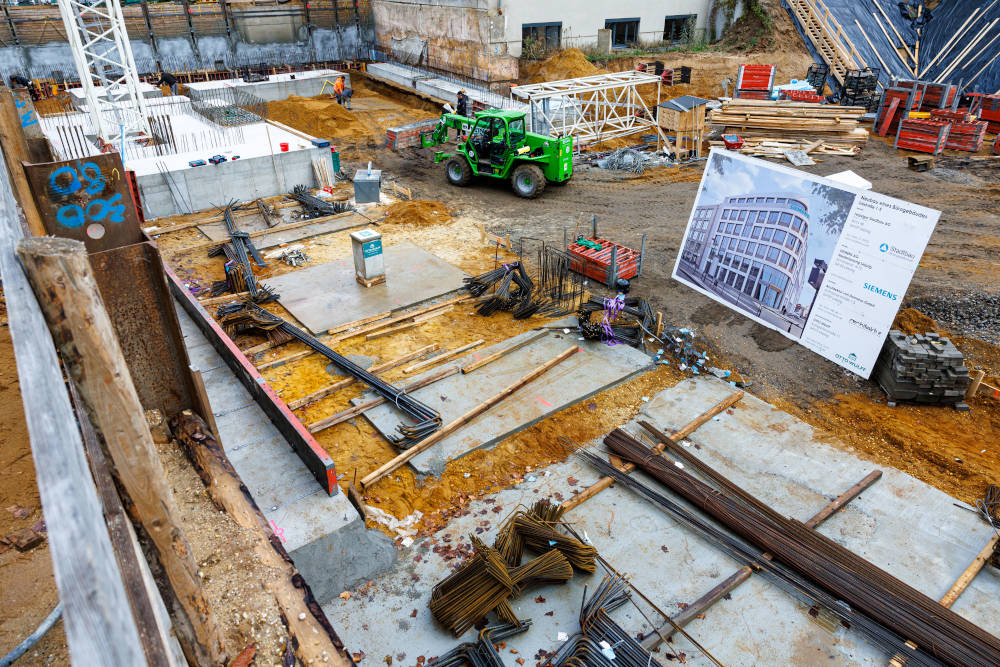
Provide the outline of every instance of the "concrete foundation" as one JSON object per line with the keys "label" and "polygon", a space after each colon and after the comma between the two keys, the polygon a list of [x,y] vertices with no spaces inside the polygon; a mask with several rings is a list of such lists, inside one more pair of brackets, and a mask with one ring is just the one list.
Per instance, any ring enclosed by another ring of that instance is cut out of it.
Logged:
{"label": "concrete foundation", "polygon": [[491,108],[527,109],[527,106],[508,97],[471,84],[434,75],[394,63],[369,63],[366,69],[368,74],[394,83],[405,88],[448,102],[454,107],[457,102],[457,92],[464,89],[471,100]]}
{"label": "concrete foundation", "polygon": [[[375,656],[391,655],[396,663],[410,665],[475,639],[475,629],[456,639],[436,625],[427,608],[431,587],[454,569],[456,563],[433,549],[466,546],[471,533],[490,543],[507,514],[540,498],[567,499],[599,478],[580,459],[573,459],[530,474],[519,486],[474,502],[444,529],[399,551],[399,560],[360,595],[327,603],[323,608],[349,648]],[[831,444],[802,422],[749,395],[699,429],[685,443],[695,454],[780,512],[805,520],[876,467]],[[885,468],[883,478],[817,529],[935,599],[940,597],[984,545],[991,531],[975,514],[954,506],[955,499],[898,471]],[[739,568],[738,563],[628,490],[611,487],[566,515],[608,561],[666,612],[674,615]],[[888,658],[851,630],[810,616],[809,607],[756,575],[689,625],[687,630],[725,665],[884,665]],[[529,631],[505,640],[504,662],[520,657],[533,661],[538,650],[553,651],[562,643],[558,633],[575,633],[583,586],[595,586],[604,574],[589,575],[576,574],[568,584],[532,588],[511,603],[517,616],[534,621]],[[726,383],[705,377],[686,381],[653,397],[642,412],[663,429],[679,428],[734,390]],[[987,566],[952,608],[989,632],[1000,633],[1000,572]],[[630,603],[611,615],[630,634],[648,633],[663,620],[638,598],[642,613]],[[656,656],[667,665],[664,653],[684,653],[689,664],[710,664],[688,640],[680,637]]]}
{"label": "concrete foundation", "polygon": [[343,590],[389,568],[395,557],[395,548],[382,532],[367,530],[356,510],[343,493],[329,496],[317,484],[313,476],[203,335],[185,311],[178,308],[178,316],[192,365],[202,372],[208,397],[218,426],[220,441],[234,467],[321,604],[330,602]]}
{"label": "concrete foundation", "polygon": [[331,86],[338,76],[344,76],[346,87],[350,88],[350,73],[333,70],[317,70],[288,74],[271,75],[267,81],[255,83],[248,83],[239,78],[199,82],[188,84],[192,99],[210,98],[214,90],[236,87],[265,101],[280,101],[292,96],[312,97],[320,94],[325,81],[329,81],[325,92],[331,92]]}
{"label": "concrete foundation", "polygon": [[[581,350],[517,392],[497,406],[446,437],[427,451],[414,457],[409,463],[421,474],[440,475],[448,462],[462,457],[478,449],[489,447],[553,414],[654,367],[647,354],[625,345],[611,347],[595,341],[578,341],[576,335],[553,333],[468,374],[459,373],[412,392],[413,396],[441,414],[443,423],[449,423],[572,346],[580,344]],[[384,435],[395,434],[396,427],[407,418],[405,414],[389,403],[365,411],[365,417]],[[478,350],[455,361],[460,367],[538,334],[530,331],[489,347]],[[376,397],[372,392],[366,392],[355,404]],[[441,370],[437,367],[415,377],[412,381]]]}
{"label": "concrete foundation", "polygon": [[353,257],[347,257],[279,276],[267,281],[280,296],[279,303],[314,334],[324,333],[330,328],[384,312],[415,305],[457,290],[463,285],[464,272],[432,254],[410,243],[401,243],[384,249],[386,281],[371,287],[364,287],[356,281]]}

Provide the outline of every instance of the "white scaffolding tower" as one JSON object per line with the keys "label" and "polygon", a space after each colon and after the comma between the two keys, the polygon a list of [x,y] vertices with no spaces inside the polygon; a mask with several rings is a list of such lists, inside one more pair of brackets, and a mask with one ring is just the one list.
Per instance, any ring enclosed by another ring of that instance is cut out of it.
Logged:
{"label": "white scaffolding tower", "polygon": [[[529,106],[529,120],[532,132],[548,135],[574,136],[578,146],[643,132],[655,133],[669,146],[669,141],[657,123],[655,109],[660,99],[661,77],[636,70],[615,73],[595,75],[572,79],[517,86],[511,88],[511,94],[526,101]],[[656,84],[656,104],[652,111],[637,89],[638,86]]]}
{"label": "white scaffolding tower", "polygon": [[[119,0],[89,0],[91,4],[77,0],[58,0],[58,4],[95,133],[105,141],[111,142],[122,134],[131,135],[150,132],[147,106],[140,90],[137,72]],[[94,83],[95,77],[103,91],[98,91]]]}

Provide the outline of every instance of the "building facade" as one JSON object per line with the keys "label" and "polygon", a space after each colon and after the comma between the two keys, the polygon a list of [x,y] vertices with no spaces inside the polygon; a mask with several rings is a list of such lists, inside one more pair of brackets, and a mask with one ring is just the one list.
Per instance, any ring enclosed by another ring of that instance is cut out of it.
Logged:
{"label": "building facade", "polygon": [[707,289],[738,296],[743,301],[750,300],[762,307],[787,315],[802,315],[809,304],[799,304],[802,287],[806,284],[809,219],[808,199],[800,195],[776,194],[758,195],[730,197],[718,205],[700,206],[696,208],[689,233],[681,252],[681,268]]}

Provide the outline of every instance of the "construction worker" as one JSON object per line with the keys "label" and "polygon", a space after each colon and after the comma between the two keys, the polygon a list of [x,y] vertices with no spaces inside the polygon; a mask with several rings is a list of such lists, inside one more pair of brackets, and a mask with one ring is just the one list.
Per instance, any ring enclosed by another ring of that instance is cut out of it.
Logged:
{"label": "construction worker", "polygon": [[169,86],[172,97],[178,95],[178,90],[177,79],[170,73],[164,70],[160,69],[160,78],[155,85],[160,86],[165,85]]}
{"label": "construction worker", "polygon": [[456,114],[468,117],[468,97],[464,89],[457,92],[457,105]]}
{"label": "construction worker", "polygon": [[345,81],[343,76],[338,76],[334,84],[334,90],[338,102],[347,109],[351,110],[351,98],[353,95],[353,90],[345,87]]}
{"label": "construction worker", "polygon": [[18,88],[22,87],[27,89],[32,99],[37,101],[40,97],[38,90],[35,87],[30,79],[22,75],[14,75],[10,77],[11,88]]}

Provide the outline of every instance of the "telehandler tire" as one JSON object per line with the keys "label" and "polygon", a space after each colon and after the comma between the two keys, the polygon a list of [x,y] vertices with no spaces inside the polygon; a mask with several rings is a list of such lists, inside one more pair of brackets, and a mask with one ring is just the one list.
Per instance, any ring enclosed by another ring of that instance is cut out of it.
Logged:
{"label": "telehandler tire", "polygon": [[510,178],[513,191],[521,197],[530,199],[537,198],[544,190],[547,182],[543,172],[538,166],[531,164],[520,164],[513,171]]}
{"label": "telehandler tire", "polygon": [[445,172],[448,182],[453,185],[461,187],[466,186],[472,179],[472,169],[464,159],[454,157],[447,160],[445,167]]}

